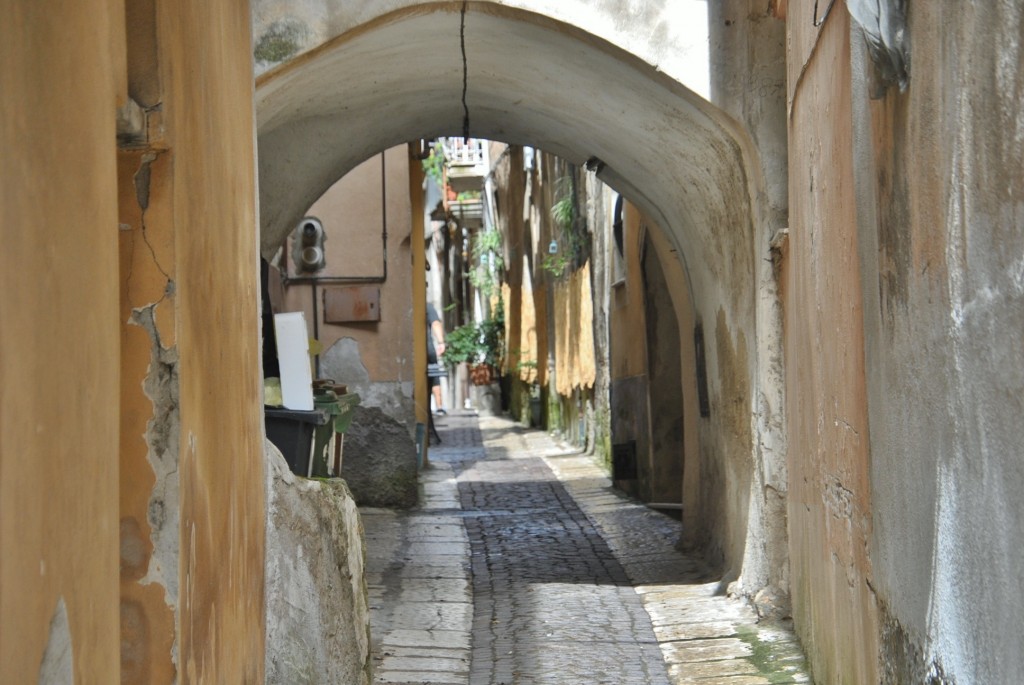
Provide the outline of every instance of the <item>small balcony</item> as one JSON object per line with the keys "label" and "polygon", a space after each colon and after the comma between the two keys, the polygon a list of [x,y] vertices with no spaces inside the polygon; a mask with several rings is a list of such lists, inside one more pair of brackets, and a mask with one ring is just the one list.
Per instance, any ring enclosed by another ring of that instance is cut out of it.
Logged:
{"label": "small balcony", "polygon": [[482,198],[474,198],[449,201],[448,206],[450,215],[455,218],[462,227],[467,228],[480,228],[483,224],[483,205]]}
{"label": "small balcony", "polygon": [[482,189],[488,170],[488,165],[486,141],[478,139],[446,138],[442,140],[447,167],[447,178],[449,187],[457,193]]}

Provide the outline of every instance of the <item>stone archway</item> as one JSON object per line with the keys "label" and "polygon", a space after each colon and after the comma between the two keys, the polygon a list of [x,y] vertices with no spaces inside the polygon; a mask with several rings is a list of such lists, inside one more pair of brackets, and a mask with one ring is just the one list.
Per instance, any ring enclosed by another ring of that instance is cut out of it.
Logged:
{"label": "stone archway", "polygon": [[[689,279],[693,309],[707,336],[707,361],[712,413],[701,425],[701,507],[689,520],[735,576],[748,561],[763,568],[763,548],[785,549],[785,530],[750,515],[757,480],[761,423],[752,419],[766,379],[758,364],[758,348],[777,341],[758,340],[759,299],[757,291],[764,269],[755,253],[767,230],[760,169],[752,143],[733,120],[647,62],[655,51],[633,37],[635,51],[629,52],[570,23],[496,3],[433,3],[405,7],[380,16],[349,18],[348,29],[259,77],[256,98],[258,128],[262,251],[271,255],[306,208],[336,180],[372,154],[406,140],[464,133],[467,110],[470,135],[541,147],[576,164],[598,164],[601,178],[658,221]],[[775,580],[762,576],[757,585]],[[784,451],[771,456],[784,461]]]}

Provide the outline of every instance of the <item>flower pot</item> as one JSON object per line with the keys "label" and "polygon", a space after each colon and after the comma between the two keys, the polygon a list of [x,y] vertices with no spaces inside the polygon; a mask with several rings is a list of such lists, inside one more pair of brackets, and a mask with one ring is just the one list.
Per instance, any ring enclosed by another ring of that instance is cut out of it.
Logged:
{"label": "flower pot", "polygon": [[477,386],[488,385],[494,380],[495,375],[493,367],[488,364],[477,364],[470,367],[470,378],[472,383]]}

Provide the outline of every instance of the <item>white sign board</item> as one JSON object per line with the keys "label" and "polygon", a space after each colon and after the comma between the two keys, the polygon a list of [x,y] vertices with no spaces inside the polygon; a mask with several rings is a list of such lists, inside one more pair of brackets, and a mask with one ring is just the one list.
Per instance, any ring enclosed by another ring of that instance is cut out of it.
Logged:
{"label": "white sign board", "polygon": [[275,332],[279,364],[283,406],[288,409],[297,410],[314,410],[312,386],[312,376],[309,353],[309,338],[303,311],[274,314]]}

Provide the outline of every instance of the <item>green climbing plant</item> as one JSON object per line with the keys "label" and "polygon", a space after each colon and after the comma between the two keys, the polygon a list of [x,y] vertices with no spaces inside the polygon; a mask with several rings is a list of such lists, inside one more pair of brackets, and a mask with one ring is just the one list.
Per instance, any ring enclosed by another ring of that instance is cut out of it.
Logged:
{"label": "green climbing plant", "polygon": [[502,358],[504,330],[503,318],[491,317],[480,322],[467,324],[458,327],[449,332],[446,338],[446,348],[443,357],[445,363],[453,367],[462,362],[472,364],[487,364],[493,366],[498,366]]}
{"label": "green climbing plant", "polygon": [[589,239],[584,222],[579,215],[576,194],[575,170],[571,170],[568,174],[561,177],[556,181],[554,201],[550,211],[552,222],[559,247],[558,253],[543,255],[540,266],[544,271],[556,278],[565,274],[567,270],[578,268],[585,259],[589,251]]}
{"label": "green climbing plant", "polygon": [[439,186],[443,187],[443,178],[446,161],[442,147],[436,143],[431,145],[430,152],[426,158],[421,161],[422,168],[425,174],[436,182]]}
{"label": "green climbing plant", "polygon": [[500,283],[500,275],[504,265],[502,257],[502,235],[497,229],[492,229],[478,233],[474,237],[472,250],[473,260],[475,265],[468,275],[471,283],[484,297],[489,299],[497,294]]}

